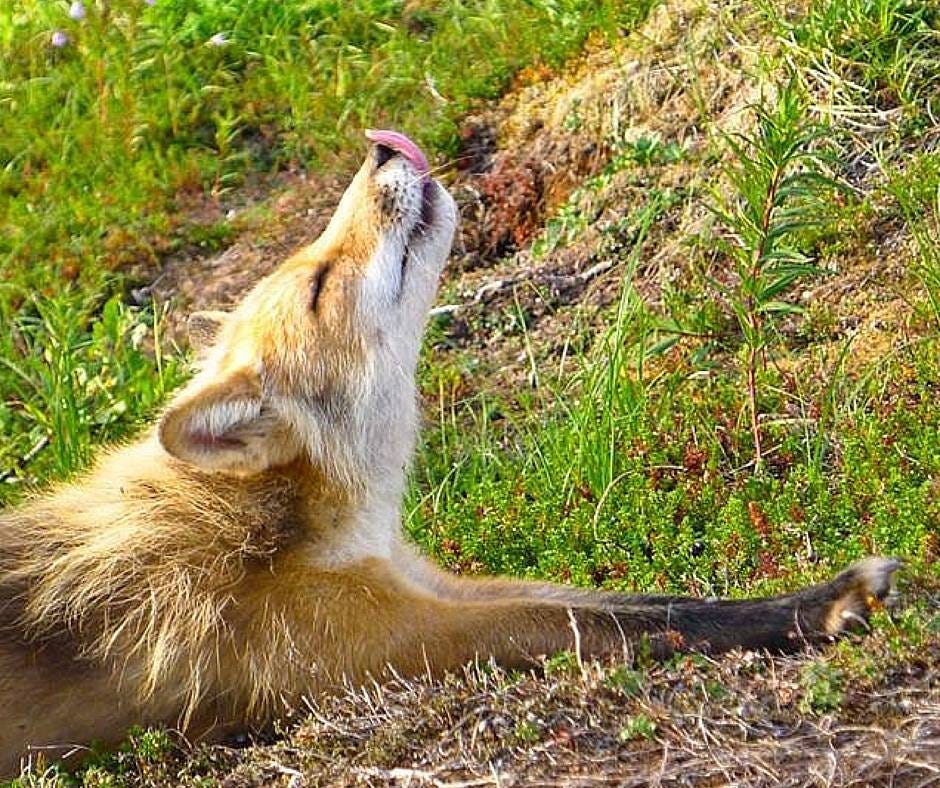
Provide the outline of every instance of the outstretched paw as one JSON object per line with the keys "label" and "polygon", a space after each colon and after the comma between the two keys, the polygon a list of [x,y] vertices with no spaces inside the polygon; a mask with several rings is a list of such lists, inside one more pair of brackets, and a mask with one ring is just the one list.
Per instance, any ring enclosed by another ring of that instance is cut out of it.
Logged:
{"label": "outstretched paw", "polygon": [[836,596],[826,616],[825,628],[828,633],[833,635],[865,625],[871,612],[881,609],[891,603],[895,597],[894,575],[903,563],[895,558],[869,557],[856,562],[831,581],[831,585]]}

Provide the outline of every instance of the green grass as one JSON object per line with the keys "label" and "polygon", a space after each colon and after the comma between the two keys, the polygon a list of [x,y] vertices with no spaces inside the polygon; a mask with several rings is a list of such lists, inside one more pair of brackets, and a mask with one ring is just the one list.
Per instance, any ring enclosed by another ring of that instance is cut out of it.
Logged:
{"label": "green grass", "polygon": [[[480,2],[434,1],[410,12],[393,0],[226,1],[132,0],[85,4],[85,19],[69,19],[69,3],[25,0],[0,6],[0,321],[13,329],[0,338],[0,386],[5,444],[0,455],[0,479],[16,481],[62,476],[85,465],[94,445],[132,431],[177,379],[174,369],[146,373],[147,356],[119,348],[113,315],[101,314],[102,305],[124,295],[125,271],[147,269],[182,247],[224,245],[233,232],[225,222],[203,225],[188,217],[184,206],[201,201],[217,202],[249,176],[265,178],[285,169],[347,168],[361,154],[363,127],[401,127],[438,155],[452,155],[460,118],[475,104],[499,94],[521,67],[555,65],[577,51],[592,30],[611,36],[644,16],[652,0],[624,4],[610,0],[487,0]],[[60,367],[47,374],[34,364],[38,347],[56,355]],[[128,332],[153,319],[124,310]],[[66,33],[69,43],[56,49],[50,42],[54,30]],[[17,496],[23,486],[6,486],[0,501]],[[78,390],[59,400],[72,383]],[[94,324],[105,321],[107,336]]]}
{"label": "green grass", "polygon": [[899,111],[904,119],[898,130],[905,133],[921,131],[929,125],[929,117],[940,105],[937,91],[940,69],[936,56],[939,35],[940,12],[935,4],[908,0],[822,0],[809,4],[806,14],[793,21],[785,21],[776,9],[768,4],[768,13],[777,23],[779,32],[788,42],[803,65],[813,66],[802,72],[807,81],[818,81],[834,92],[842,109],[890,112]]}
{"label": "green grass", "polygon": [[[717,367],[696,341],[674,345],[658,341],[660,322],[640,302],[631,284],[636,256],[627,257],[624,288],[609,331],[582,361],[580,373],[516,395],[481,393],[465,401],[447,392],[448,369],[426,369],[426,392],[438,398],[438,424],[427,430],[410,501],[410,530],[414,537],[455,570],[511,573],[629,589],[732,595],[772,590],[800,578],[818,578],[870,553],[899,554],[920,568],[937,556],[936,530],[940,517],[934,482],[940,472],[940,413],[935,394],[940,374],[936,328],[859,375],[846,376],[839,365],[804,380],[770,366],[758,378],[762,409],[776,418],[766,420],[767,472],[754,475],[751,462],[753,447],[745,416],[746,384],[734,366]],[[938,295],[932,242],[924,245],[922,304],[935,304]],[[658,217],[654,200],[636,221],[647,225]]]}
{"label": "green grass", "polygon": [[[898,554],[919,565],[935,554],[936,524],[940,515],[934,480],[940,471],[940,411],[934,403],[937,346],[934,342],[884,366],[881,373],[907,379],[889,386],[874,377],[857,393],[856,407],[840,409],[826,425],[827,450],[821,468],[814,447],[816,436],[786,425],[769,430],[769,473],[756,478],[746,469],[752,449],[739,421],[741,387],[736,380],[691,380],[688,365],[642,390],[625,375],[614,393],[582,394],[549,420],[543,406],[497,427],[486,419],[498,405],[486,396],[464,406],[476,429],[442,425],[422,454],[411,522],[412,534],[454,569],[503,572],[635,590],[679,591],[709,594],[752,593],[781,587],[777,581],[819,577],[866,553]],[[612,448],[596,478],[581,460],[585,424],[603,427],[603,442]],[[781,385],[767,376],[762,383]]]}
{"label": "green grass", "polygon": [[63,477],[87,465],[98,443],[113,441],[140,427],[169,392],[182,381],[186,370],[179,355],[163,355],[160,333],[160,316],[152,310],[126,307],[117,296],[104,301],[89,297],[82,300],[68,292],[58,297],[29,299],[9,322],[0,339],[0,379],[3,383],[3,400],[0,404],[0,430],[4,436],[0,451],[0,503],[19,496],[26,485]]}
{"label": "green grass", "polygon": [[[617,142],[608,168],[582,185],[548,222],[531,250],[541,261],[578,242],[619,178],[643,186],[643,195],[599,233],[595,253],[620,272],[619,296],[606,314],[606,330],[570,336],[572,373],[555,374],[528,333],[525,303],[485,312],[473,329],[520,336],[533,386],[506,391],[477,390],[488,359],[444,351],[447,316],[431,327],[420,381],[430,415],[406,500],[407,529],[440,562],[462,572],[499,572],[622,589],[740,596],[774,591],[826,576],[857,557],[877,552],[903,556],[913,577],[937,573],[940,513],[940,157],[932,146],[940,103],[940,20],[932,3],[910,0],[821,0],[786,18],[774,2],[759,5],[775,43],[759,75],[770,86],[791,85],[802,100],[783,107],[787,91],[767,90],[763,116],[786,112],[809,154],[794,165],[801,174],[825,172],[843,188],[813,205],[812,221],[780,221],[774,239],[812,278],[788,280],[773,299],[795,304],[797,285],[825,283],[815,265],[843,274],[857,264],[900,254],[910,274],[896,285],[908,316],[878,357],[854,364],[854,339],[837,325],[834,303],[813,303],[766,317],[773,331],[750,342],[769,356],[754,372],[752,405],[742,353],[748,351],[747,319],[739,319],[760,211],[769,189],[744,149],[715,134],[703,148],[651,137]],[[0,502],[16,500],[27,485],[65,476],[87,463],[96,446],[135,431],[185,373],[178,353],[162,350],[159,314],[123,304],[121,266],[160,258],[195,237],[225,244],[226,226],[197,227],[177,212],[180,194],[221,200],[245,178],[290,167],[345,166],[365,125],[405,127],[441,157],[453,154],[456,128],[467,109],[502,92],[517,69],[540,62],[556,64],[579,49],[589,31],[633,25],[650,7],[609,2],[430,2],[406,19],[399,3],[156,2],[113,2],[110,18],[68,23],[65,4],[28,2],[0,9],[0,217],[10,232],[0,234],[0,428]],[[708,199],[703,183],[725,178],[726,221],[681,239],[689,264],[653,304],[641,294],[646,256],[671,225],[677,206]],[[871,671],[862,646],[848,644],[798,674],[805,714],[838,713],[856,679]],[[134,734],[127,750],[75,777],[76,784],[123,785],[166,746]],[[876,621],[905,643],[936,636],[936,613],[920,608]],[[610,675],[610,689],[630,698],[649,686],[645,665]],[[658,721],[641,713],[620,720],[623,741],[656,737]],[[678,187],[660,175],[675,166],[702,167],[703,179]],[[763,467],[756,472],[749,407],[762,414]],[[522,717],[513,731],[519,745],[537,739],[538,729]],[[47,43],[53,28],[68,30],[72,45],[54,52]],[[548,663],[546,673],[578,670],[570,654]],[[230,42],[220,48],[205,43],[221,31]],[[448,103],[440,104],[426,88],[429,78]],[[814,160],[824,139],[833,158]],[[881,245],[893,233],[910,244]]]}
{"label": "green grass", "polygon": [[[756,111],[763,137],[723,138],[701,156],[723,159],[725,207],[714,227],[688,245],[707,248],[707,262],[690,268],[656,308],[642,301],[633,284],[644,239],[676,197],[648,188],[646,202],[619,219],[633,245],[611,252],[602,235],[598,247],[619,266],[623,281],[619,304],[608,313],[609,329],[580,360],[580,372],[556,380],[544,372],[535,390],[479,393],[465,399],[446,381],[474,374],[459,364],[425,370],[425,392],[436,401],[437,424],[427,433],[411,492],[409,528],[415,539],[456,570],[502,572],[620,588],[715,594],[753,594],[824,576],[865,554],[902,555],[916,574],[934,565],[938,551],[936,482],[940,470],[938,333],[940,172],[935,152],[918,152],[924,119],[932,114],[940,89],[931,72],[940,50],[936,16],[925,3],[814,3],[806,17],[774,21],[774,29],[800,43],[803,62],[863,60],[862,48],[876,40],[893,51],[893,71],[907,70],[905,108],[879,142],[879,171],[859,189],[849,160],[870,150],[826,106],[810,80],[793,79],[794,60],[766,64],[767,80],[786,79]],[[868,227],[888,222],[915,241],[904,308],[915,315],[910,333],[863,370],[848,364],[854,349],[849,336],[827,356],[825,304],[806,311],[794,303],[793,285],[823,284],[827,269],[845,270],[871,241]],[[681,155],[641,156],[633,142],[551,218],[532,250],[543,257],[579,238],[612,178],[627,175],[644,184]],[[755,347],[768,359],[754,368],[754,400],[761,419],[766,468],[755,473],[748,366],[738,358]],[[779,212],[766,228],[761,221],[776,167],[782,174]],[[752,281],[750,266],[766,235],[773,235],[767,270]],[[866,101],[882,88],[883,69],[857,81]],[[760,314],[766,325],[749,340],[749,315]],[[489,323],[509,323],[517,310],[509,307],[503,317],[487,314]],[[882,69],[876,60],[858,67]]]}
{"label": "green grass", "polygon": [[[219,196],[251,172],[337,164],[359,148],[363,127],[402,127],[434,151],[453,153],[458,119],[477,101],[497,96],[520,67],[541,63],[556,65],[578,50],[590,30],[601,29],[612,35],[644,15],[648,0],[623,5],[608,0],[428,2],[423,12],[406,15],[400,2],[389,0],[298,0],[291,2],[204,0],[158,0],[151,8],[141,0],[118,0],[102,6],[88,2],[86,19],[70,21],[66,3],[26,0],[0,8],[0,226],[0,272],[27,287],[47,288],[64,276],[99,286],[101,269],[160,258],[178,242],[177,198],[188,195]],[[50,45],[53,30],[66,32],[70,43],[59,49]],[[215,34],[225,37],[223,45],[212,45]]]}

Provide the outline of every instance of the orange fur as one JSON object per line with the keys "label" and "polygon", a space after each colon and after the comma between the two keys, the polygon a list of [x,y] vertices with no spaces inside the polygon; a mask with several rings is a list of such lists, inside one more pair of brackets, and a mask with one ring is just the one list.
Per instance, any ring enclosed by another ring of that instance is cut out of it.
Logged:
{"label": "orange fur", "polygon": [[413,377],[422,329],[454,231],[456,211],[444,188],[422,178],[405,156],[370,156],[354,179],[324,235],[259,284],[233,313],[203,314],[192,319],[193,338],[201,347],[200,370],[167,408],[156,427],[132,444],[106,452],[87,475],[0,515],[0,722],[0,771],[8,774],[31,748],[52,748],[53,756],[92,739],[118,740],[132,723],[164,723],[197,734],[263,723],[298,703],[303,695],[383,675],[388,667],[405,674],[449,671],[478,656],[514,666],[535,664],[539,656],[578,645],[585,656],[624,652],[639,635],[649,636],[659,654],[681,646],[718,650],[739,646],[785,648],[836,632],[865,614],[867,598],[884,598],[896,563],[872,558],[825,584],[782,597],[736,602],[617,595],[504,579],[460,579],[447,575],[414,553],[401,534],[399,506],[417,423]]}

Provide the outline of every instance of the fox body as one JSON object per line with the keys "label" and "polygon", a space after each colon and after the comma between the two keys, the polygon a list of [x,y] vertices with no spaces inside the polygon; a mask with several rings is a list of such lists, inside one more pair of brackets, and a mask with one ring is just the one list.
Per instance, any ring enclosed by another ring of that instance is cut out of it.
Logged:
{"label": "fox body", "polygon": [[866,614],[869,600],[886,595],[896,562],[871,557],[828,582],[781,597],[736,601],[630,596],[506,579],[468,579],[449,576],[415,553],[400,532],[400,503],[418,423],[414,376],[423,327],[458,221],[455,206],[445,189],[429,177],[423,154],[404,136],[381,131],[323,235],[258,284],[232,313],[200,313],[190,321],[195,344],[201,347],[197,373],[170,403],[156,425],[135,443],[107,452],[87,475],[0,515],[0,774],[13,773],[24,756],[38,748],[56,757],[92,739],[116,742],[132,724],[169,724],[194,736],[264,723],[310,694],[385,674],[442,673],[480,656],[511,666],[533,665],[539,656],[577,646],[585,656],[616,653],[644,635],[661,654],[677,648],[797,647],[805,641],[832,635]]}

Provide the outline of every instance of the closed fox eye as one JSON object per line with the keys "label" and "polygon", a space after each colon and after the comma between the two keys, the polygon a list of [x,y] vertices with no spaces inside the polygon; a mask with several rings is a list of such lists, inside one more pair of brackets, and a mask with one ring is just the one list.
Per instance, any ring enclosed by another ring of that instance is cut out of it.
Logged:
{"label": "closed fox eye", "polygon": [[309,308],[311,312],[315,312],[325,283],[326,277],[329,272],[330,264],[325,264],[319,268],[310,280],[309,299]]}

